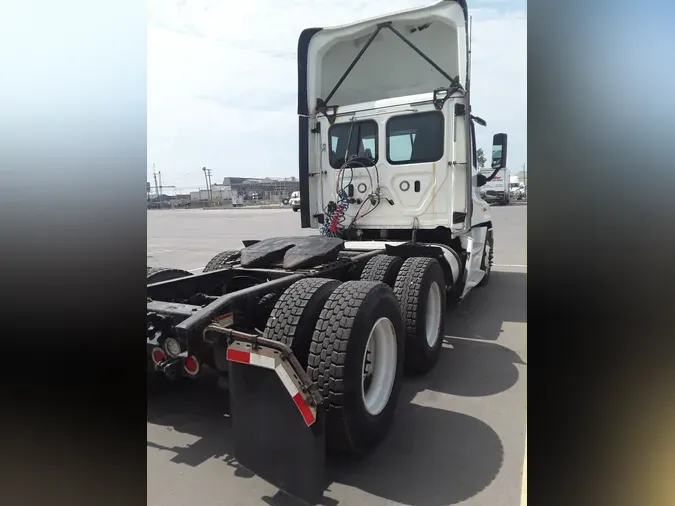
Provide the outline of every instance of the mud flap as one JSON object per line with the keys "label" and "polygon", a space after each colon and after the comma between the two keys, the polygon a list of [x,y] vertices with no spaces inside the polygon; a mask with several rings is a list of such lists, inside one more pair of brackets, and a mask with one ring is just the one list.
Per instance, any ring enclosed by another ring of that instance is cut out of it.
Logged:
{"label": "mud flap", "polygon": [[[229,384],[234,441],[234,456],[240,465],[286,493],[310,504],[316,504],[323,495],[325,460],[325,417],[322,403],[311,407],[311,412],[298,401],[299,394],[295,388],[301,385],[301,381],[288,365],[278,357],[249,355],[259,361],[247,358],[245,353],[252,349],[242,343],[233,343],[228,351],[228,357],[230,361]],[[260,360],[275,358],[275,363],[263,364]]]}

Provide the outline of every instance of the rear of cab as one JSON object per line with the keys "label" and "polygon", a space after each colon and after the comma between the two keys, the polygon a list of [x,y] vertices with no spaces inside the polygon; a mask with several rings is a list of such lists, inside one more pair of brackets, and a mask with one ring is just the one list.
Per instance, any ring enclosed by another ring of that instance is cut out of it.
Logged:
{"label": "rear of cab", "polygon": [[[305,30],[299,44],[299,66],[300,162],[301,192],[307,199],[302,218],[303,227],[318,228],[326,206],[335,200],[340,189],[348,186],[357,205],[349,205],[347,220],[358,220],[355,227],[401,229],[447,227],[458,233],[466,224],[463,218],[473,209],[472,179],[473,122],[468,120],[466,3],[445,0],[427,7],[409,10],[334,28]],[[366,153],[375,163],[366,170],[341,170],[347,156]],[[371,210],[368,196],[378,191],[387,203]],[[395,33],[403,35],[444,71],[440,72]],[[361,56],[344,79],[343,75],[361,51]]]}

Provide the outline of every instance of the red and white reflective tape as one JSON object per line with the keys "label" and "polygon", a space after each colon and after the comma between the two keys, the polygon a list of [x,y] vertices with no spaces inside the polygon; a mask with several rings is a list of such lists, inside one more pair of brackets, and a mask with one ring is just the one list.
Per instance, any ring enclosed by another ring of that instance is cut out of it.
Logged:
{"label": "red and white reflective tape", "polygon": [[276,365],[275,358],[267,356],[236,349],[229,347],[227,351],[227,357],[229,361],[237,362],[256,366],[269,369],[274,369]]}
{"label": "red and white reflective tape", "polygon": [[306,403],[302,394],[295,385],[290,376],[282,364],[280,363],[274,368],[277,374],[293,399],[293,400],[300,411],[308,427],[316,421],[316,413],[314,409]]}
{"label": "red and white reflective tape", "polygon": [[252,365],[268,369],[273,369],[289,393],[300,412],[307,426],[311,426],[316,420],[316,409],[306,402],[302,393],[298,388],[282,363],[277,364],[275,358],[267,356],[229,347],[227,351],[227,360],[239,363]]}

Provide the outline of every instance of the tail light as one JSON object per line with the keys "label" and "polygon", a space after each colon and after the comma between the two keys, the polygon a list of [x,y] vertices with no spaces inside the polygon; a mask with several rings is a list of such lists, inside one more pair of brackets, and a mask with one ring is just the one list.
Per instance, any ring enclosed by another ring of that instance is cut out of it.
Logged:
{"label": "tail light", "polygon": [[199,362],[195,356],[190,356],[185,358],[183,364],[184,369],[187,374],[191,376],[196,376],[200,370],[200,366]]}
{"label": "tail light", "polygon": [[156,347],[152,349],[151,356],[154,364],[157,365],[166,360],[166,355],[164,351],[160,348]]}

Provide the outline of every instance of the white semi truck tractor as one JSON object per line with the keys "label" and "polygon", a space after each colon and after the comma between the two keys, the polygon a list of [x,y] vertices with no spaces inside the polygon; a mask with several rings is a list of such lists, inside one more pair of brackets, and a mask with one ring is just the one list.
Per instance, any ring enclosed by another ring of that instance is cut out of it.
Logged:
{"label": "white semi truck tractor", "polygon": [[394,417],[404,373],[423,374],[435,367],[442,349],[447,300],[461,300],[475,287],[489,283],[495,241],[490,208],[479,192],[506,165],[507,135],[494,134],[490,174],[481,174],[476,165],[476,129],[487,123],[472,113],[469,21],[465,0],[444,0],[429,6],[393,13],[332,28],[308,28],[300,34],[298,45],[298,97],[300,214],[302,226],[317,230],[312,236],[256,238],[244,242],[242,249],[221,252],[197,275],[174,269],[155,269],[148,271],[148,360],[152,372],[169,377],[196,377],[205,366],[220,372],[229,391],[235,459],[242,465],[287,492],[311,502],[322,492],[325,451],[367,454],[386,438]]}

